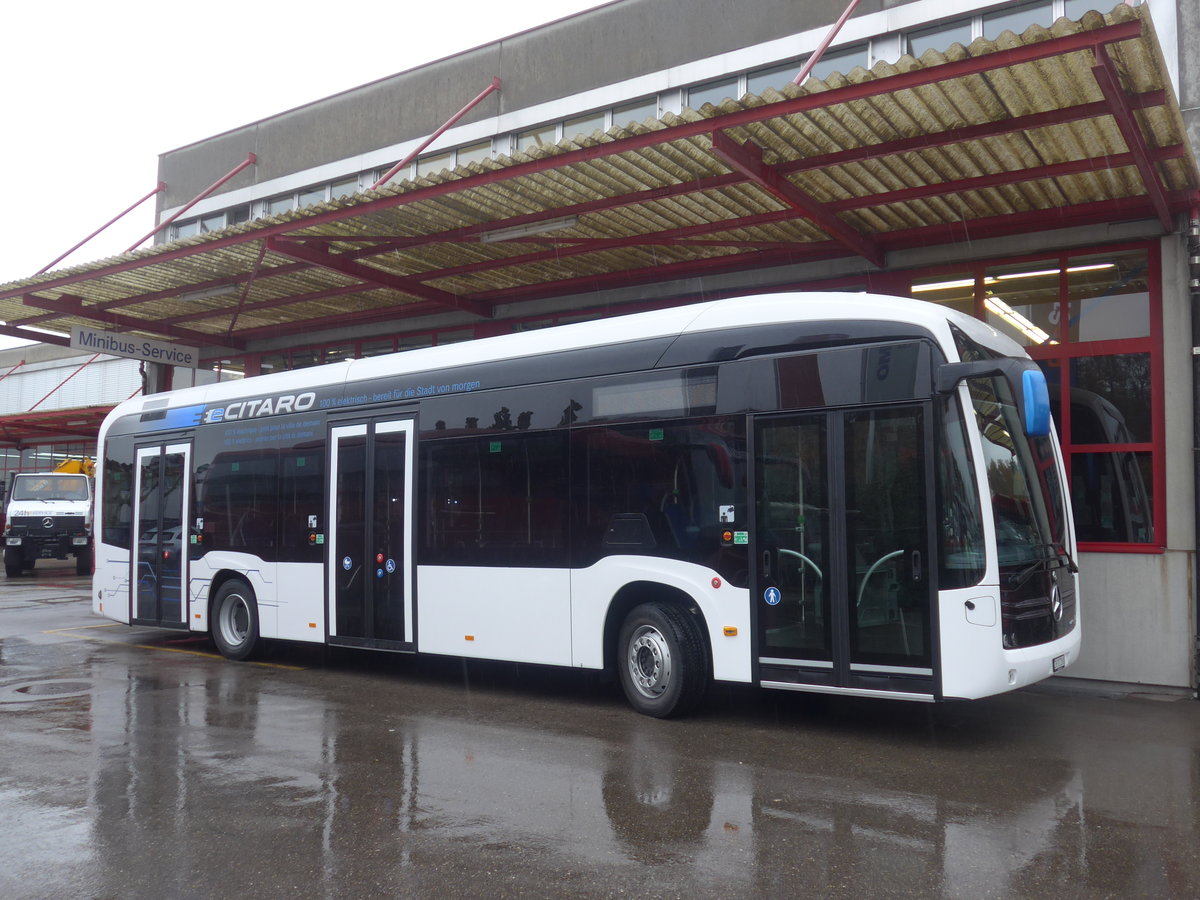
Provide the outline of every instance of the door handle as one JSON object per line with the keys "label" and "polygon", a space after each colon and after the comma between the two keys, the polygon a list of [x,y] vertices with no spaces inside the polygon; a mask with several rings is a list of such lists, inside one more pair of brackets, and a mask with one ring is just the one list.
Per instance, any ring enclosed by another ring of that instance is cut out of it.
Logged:
{"label": "door handle", "polygon": [[762,559],[761,572],[764,579],[770,580],[771,576],[771,552],[768,550],[764,550],[762,554]]}
{"label": "door handle", "polygon": [[914,583],[922,582],[922,553],[918,550],[913,550],[911,556],[911,563],[912,579]]}

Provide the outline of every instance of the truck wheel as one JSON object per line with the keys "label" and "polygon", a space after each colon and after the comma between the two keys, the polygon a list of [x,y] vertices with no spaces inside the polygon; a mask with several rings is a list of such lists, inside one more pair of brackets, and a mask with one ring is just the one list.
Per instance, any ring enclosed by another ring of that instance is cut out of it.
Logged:
{"label": "truck wheel", "polygon": [[93,572],[93,548],[89,547],[78,552],[76,556],[76,572],[78,576],[90,576]]}
{"label": "truck wheel", "polygon": [[240,579],[233,579],[224,583],[218,591],[212,605],[210,629],[213,640],[221,654],[231,660],[246,660],[253,655],[258,639],[258,618],[256,598],[250,586]]}
{"label": "truck wheel", "polygon": [[660,718],[685,714],[698,703],[707,688],[708,672],[704,639],[694,617],[674,606],[660,603],[645,603],[632,610],[622,625],[618,646],[618,668],[623,689],[631,705],[641,713]]}
{"label": "truck wheel", "polygon": [[4,554],[4,559],[6,576],[10,578],[18,577],[22,574],[23,566],[20,551],[6,548]]}

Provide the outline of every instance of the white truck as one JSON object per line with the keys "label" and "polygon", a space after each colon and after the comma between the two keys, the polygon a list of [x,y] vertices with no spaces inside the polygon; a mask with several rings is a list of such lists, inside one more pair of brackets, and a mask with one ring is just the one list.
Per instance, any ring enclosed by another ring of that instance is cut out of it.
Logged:
{"label": "white truck", "polygon": [[16,473],[11,477],[5,497],[4,558],[6,577],[13,578],[32,568],[39,559],[67,559],[74,555],[77,575],[91,575],[93,567],[93,483],[89,473],[80,466],[81,472],[57,471],[46,473]]}

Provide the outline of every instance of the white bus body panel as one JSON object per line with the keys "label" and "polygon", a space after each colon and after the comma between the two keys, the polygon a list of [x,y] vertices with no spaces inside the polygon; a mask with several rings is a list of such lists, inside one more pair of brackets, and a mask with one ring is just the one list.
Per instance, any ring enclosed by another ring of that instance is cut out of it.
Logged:
{"label": "white bus body panel", "polygon": [[324,567],[322,563],[287,562],[276,564],[276,600],[278,611],[278,639],[323,643],[325,639],[325,610],[324,595],[318,586],[324,583]]}
{"label": "white bus body panel", "polygon": [[255,555],[231,551],[210,551],[200,558],[191,560],[188,596],[190,607],[189,622],[192,631],[209,632],[209,606],[212,582],[218,573],[224,570],[232,571],[245,580],[255,593],[259,615],[259,634],[265,638],[278,638],[278,595],[275,579],[276,564],[265,562]]}
{"label": "white bus body panel", "polygon": [[[998,584],[941,592],[939,603],[940,638],[943,694],[946,698],[975,699],[1005,692],[1041,681],[1055,672],[1054,661],[1062,657],[1060,669],[1071,665],[1077,659],[1081,642],[1081,629],[1076,605],[1076,626],[1070,633],[1053,642],[1015,650],[1003,650]],[[974,606],[973,610],[967,607],[968,602]]]}
{"label": "white bus body panel", "polygon": [[128,550],[111,545],[96,543],[95,569],[92,582],[92,606],[94,614],[125,624],[130,623],[130,558]]}
{"label": "white bus body panel", "polygon": [[[571,572],[571,604],[573,611],[572,656],[577,667],[602,668],[604,659],[604,624],[612,598],[626,585],[643,582],[673,587],[690,596],[699,607],[707,624],[709,644],[712,649],[713,678],[721,681],[751,682],[751,627],[748,590],[727,585],[713,570],[695,564],[665,558],[620,555],[603,558],[591,567]],[[737,631],[726,636],[725,628]]]}
{"label": "white bus body panel", "polygon": [[570,572],[566,569],[419,566],[417,571],[418,599],[416,606],[417,643],[420,652],[528,663],[571,666],[571,624]]}

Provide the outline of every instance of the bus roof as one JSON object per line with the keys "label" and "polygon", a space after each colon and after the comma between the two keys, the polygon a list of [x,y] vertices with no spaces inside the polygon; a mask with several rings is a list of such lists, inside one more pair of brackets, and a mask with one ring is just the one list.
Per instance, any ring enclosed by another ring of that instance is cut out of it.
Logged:
{"label": "bus roof", "polygon": [[945,306],[909,298],[864,293],[790,292],[735,297],[463,342],[446,346],[426,348],[207,385],[128,400],[111,411],[105,425],[121,416],[152,409],[235,400],[247,393],[246,382],[253,380],[255,393],[297,391],[352,382],[538,356],[588,347],[619,345],[632,341],[750,326],[846,319],[902,322],[921,326],[936,337],[949,358],[957,358],[947,323],[952,322],[975,340],[1005,355],[1024,355],[1022,347],[987,324]]}

